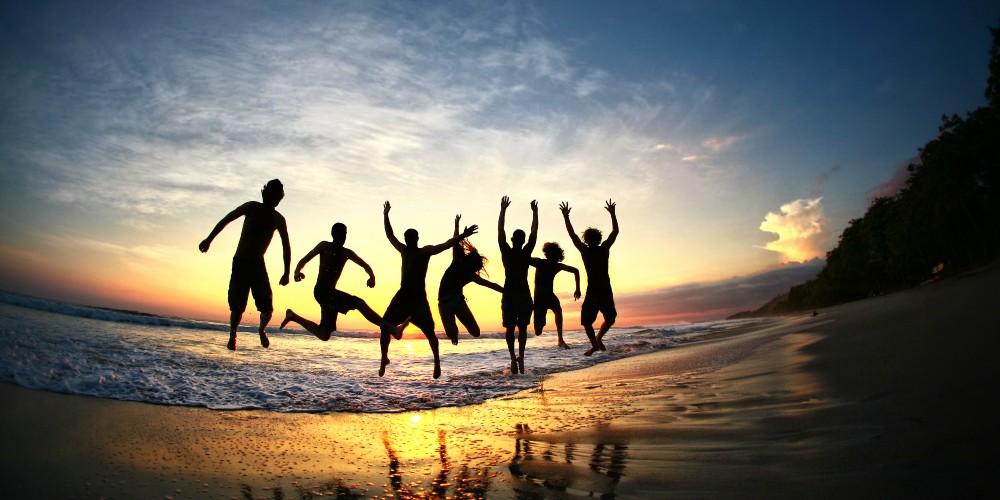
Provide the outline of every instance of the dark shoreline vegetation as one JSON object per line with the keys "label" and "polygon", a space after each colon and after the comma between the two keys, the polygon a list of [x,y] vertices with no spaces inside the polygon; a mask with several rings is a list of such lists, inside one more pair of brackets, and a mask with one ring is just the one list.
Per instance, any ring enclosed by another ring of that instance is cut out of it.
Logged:
{"label": "dark shoreline vegetation", "polygon": [[794,287],[756,310],[733,314],[729,319],[786,314],[844,303],[911,288],[950,275],[957,275],[995,260],[1000,254],[1000,98],[1000,32],[999,28],[990,28],[993,40],[989,53],[989,73],[985,93],[987,104],[961,117],[957,115],[943,116],[938,136],[919,149],[919,161],[908,166],[909,177],[904,188],[894,195],[874,198],[863,217],[851,221],[840,237],[837,246],[827,253],[825,267],[815,279]]}

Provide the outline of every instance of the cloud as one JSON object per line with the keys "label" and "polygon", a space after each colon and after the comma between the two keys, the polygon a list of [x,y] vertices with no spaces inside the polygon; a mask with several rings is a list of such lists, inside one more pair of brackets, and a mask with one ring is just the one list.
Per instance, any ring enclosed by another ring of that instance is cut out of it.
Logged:
{"label": "cloud", "polygon": [[762,248],[780,253],[789,261],[802,262],[824,254],[821,248],[827,238],[824,226],[826,222],[821,203],[821,197],[812,199],[801,199],[790,202],[781,206],[780,213],[771,212],[766,215],[764,221],[759,225],[760,230],[778,235],[778,239],[768,243]]}
{"label": "cloud", "polygon": [[616,300],[621,318],[629,318],[644,325],[658,325],[681,320],[694,321],[723,318],[740,311],[756,309],[775,297],[786,292],[792,287],[814,278],[826,263],[820,259],[814,259],[799,263],[787,263],[776,268],[749,275],[711,282],[685,284],[644,293],[616,295]]}
{"label": "cloud", "polygon": [[816,177],[813,189],[810,196],[814,198],[818,198],[822,196],[822,187],[831,175],[840,171],[842,166],[838,165],[835,165],[829,169],[819,174]]}

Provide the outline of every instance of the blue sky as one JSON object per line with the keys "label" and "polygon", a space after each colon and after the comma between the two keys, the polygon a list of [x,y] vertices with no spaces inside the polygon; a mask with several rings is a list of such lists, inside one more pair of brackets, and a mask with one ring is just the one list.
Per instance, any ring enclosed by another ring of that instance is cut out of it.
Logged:
{"label": "blue sky", "polygon": [[[207,256],[196,253],[196,244],[229,209],[257,196],[261,184],[276,176],[285,182],[287,196],[279,208],[289,220],[294,263],[340,220],[350,227],[349,245],[375,266],[381,284],[372,292],[345,277],[344,287],[378,305],[387,302],[398,276],[398,262],[381,229],[381,203],[391,199],[396,231],[415,226],[428,244],[449,238],[454,214],[482,227],[472,242],[496,257],[496,218],[501,195],[513,198],[508,229],[528,226],[532,198],[542,207],[539,241],[568,242],[556,204],[569,200],[577,228],[610,226],[602,201],[616,200],[623,231],[612,255],[613,278],[621,307],[675,309],[678,291],[719,287],[719,307],[703,302],[691,314],[756,306],[757,296],[732,305],[726,294],[772,270],[784,272],[828,251],[849,220],[863,215],[868,199],[935,134],[942,114],[968,112],[983,103],[990,32],[1000,16],[995,2],[343,2],[5,2],[0,9],[0,225],[0,288],[72,300],[197,315],[224,308],[227,265],[238,229],[230,228]],[[311,286],[278,290],[278,301],[311,303]],[[431,293],[448,259],[442,256],[427,278]],[[276,280],[281,253],[272,248],[267,262]],[[503,273],[497,257],[487,270],[498,281]],[[496,299],[483,291],[483,306],[493,310]],[[570,250],[566,263],[581,265]],[[764,302],[775,286],[760,291]]]}

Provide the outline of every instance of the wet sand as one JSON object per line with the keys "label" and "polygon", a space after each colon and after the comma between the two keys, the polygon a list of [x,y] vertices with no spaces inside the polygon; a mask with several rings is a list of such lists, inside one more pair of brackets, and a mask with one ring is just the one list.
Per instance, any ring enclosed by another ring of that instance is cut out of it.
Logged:
{"label": "wet sand", "polygon": [[968,497],[995,490],[991,477],[998,464],[996,418],[990,411],[996,398],[998,329],[989,316],[1000,304],[1000,272],[994,267],[913,290],[820,311],[820,315],[772,319],[751,328],[702,336],[702,342],[549,377],[539,389],[474,406],[395,414],[291,414],[170,407],[55,394],[0,383],[0,486],[4,497],[95,498],[463,498],[571,498],[581,496],[629,498],[837,498]]}

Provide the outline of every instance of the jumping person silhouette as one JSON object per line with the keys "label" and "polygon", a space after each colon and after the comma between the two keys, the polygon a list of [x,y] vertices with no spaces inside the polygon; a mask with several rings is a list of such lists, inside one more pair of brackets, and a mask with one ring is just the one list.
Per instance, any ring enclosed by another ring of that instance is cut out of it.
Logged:
{"label": "jumping person silhouette", "polygon": [[[453,344],[458,344],[458,329],[456,317],[473,337],[479,337],[481,330],[464,297],[463,287],[471,282],[503,293],[503,287],[480,276],[488,259],[480,254],[476,248],[466,239],[452,246],[452,262],[442,276],[439,288],[438,299],[438,309],[447,336]],[[461,215],[455,217],[454,236],[459,236],[459,226]]]}
{"label": "jumping person silhouette", "polygon": [[554,278],[561,271],[566,271],[574,274],[576,286],[574,294],[574,300],[581,298],[580,279],[580,274],[577,268],[560,263],[564,260],[564,251],[556,242],[546,242],[542,248],[545,259],[532,257],[529,264],[535,267],[534,312],[534,326],[536,335],[541,335],[545,324],[548,310],[552,310],[558,334],[558,347],[569,349],[563,338],[563,318],[561,306],[558,298],[554,292]]}
{"label": "jumping person silhouette", "polygon": [[314,257],[319,256],[319,269],[314,290],[314,297],[321,307],[321,322],[317,324],[299,315],[290,309],[286,309],[286,315],[279,328],[283,328],[290,322],[296,322],[312,333],[321,340],[328,341],[332,332],[337,330],[337,316],[356,309],[370,322],[379,327],[381,331],[399,339],[405,323],[398,327],[387,322],[373,310],[363,299],[335,288],[348,259],[364,269],[368,275],[367,286],[373,289],[375,285],[375,276],[371,267],[353,251],[344,247],[347,235],[347,225],[338,222],[331,227],[332,241],[321,241],[297,263],[294,273],[294,279],[297,283],[305,278],[302,269]]}
{"label": "jumping person silhouette", "polygon": [[[527,337],[527,328],[533,308],[532,298],[527,277],[532,251],[536,242],[538,223],[537,201],[531,201],[532,219],[530,234],[525,242],[525,231],[518,229],[513,232],[510,245],[506,242],[505,217],[507,208],[510,204],[509,196],[502,197],[498,226],[498,238],[505,275],[502,300],[502,323],[506,330],[505,336],[511,360],[511,374],[524,373],[524,354]],[[515,355],[515,330],[516,328],[518,349]]]}
{"label": "jumping person silhouette", "polygon": [[[389,218],[390,204],[387,200],[384,204],[384,226],[386,235],[392,245],[400,253],[402,261],[400,287],[382,317],[391,324],[402,323],[407,319],[421,330],[429,342],[434,358],[434,379],[439,378],[441,374],[438,341],[434,334],[434,322],[426,295],[425,282],[428,265],[431,257],[448,249],[478,231],[478,225],[467,227],[462,233],[441,244],[422,247],[418,246],[419,234],[414,228],[407,229],[404,233],[405,244],[399,241],[394,235]],[[380,339],[382,357],[379,375],[384,375],[386,365],[391,363],[387,355],[391,336],[383,332]]]}
{"label": "jumping person silhouette", "polygon": [[263,202],[249,201],[241,205],[222,218],[199,246],[201,252],[207,252],[214,238],[232,221],[244,216],[241,235],[233,258],[231,275],[228,292],[228,301],[230,309],[230,337],[226,348],[236,350],[237,330],[248,301],[248,294],[252,291],[255,303],[260,315],[259,334],[261,345],[267,349],[270,343],[266,333],[266,327],[273,313],[273,296],[265,265],[264,256],[276,229],[281,237],[284,265],[284,272],[278,283],[283,286],[288,284],[291,251],[285,218],[275,209],[284,196],[283,185],[277,178],[266,183],[261,192]]}
{"label": "jumping person silhouette", "polygon": [[[603,351],[607,349],[601,340],[614,323],[617,315],[609,274],[609,250],[616,240],[619,232],[619,228],[615,210],[616,204],[608,199],[605,208],[610,214],[612,222],[612,230],[603,244],[601,230],[591,227],[583,231],[583,241],[575,234],[570,218],[570,206],[565,201],[559,205],[571,240],[580,252],[587,274],[588,281],[586,293],[581,309],[581,322],[592,345],[583,355],[589,356],[598,350]],[[595,336],[593,325],[599,311],[604,319],[599,331]]]}

